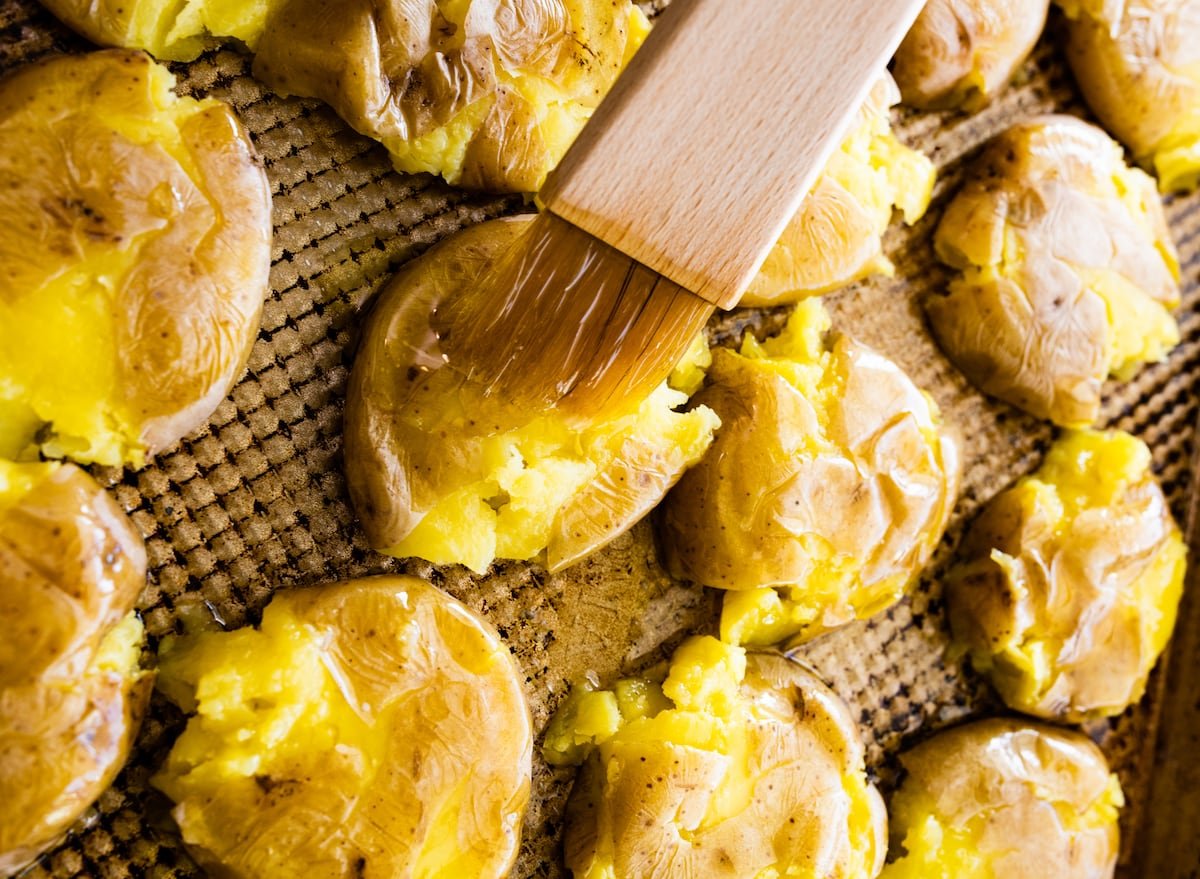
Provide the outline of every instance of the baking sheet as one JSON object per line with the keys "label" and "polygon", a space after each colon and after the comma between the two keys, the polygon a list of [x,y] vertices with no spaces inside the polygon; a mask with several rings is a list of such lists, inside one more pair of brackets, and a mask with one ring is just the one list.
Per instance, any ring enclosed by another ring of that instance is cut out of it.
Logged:
{"label": "baking sheet", "polygon": [[[330,111],[315,102],[274,98],[248,76],[245,55],[219,49],[176,69],[182,93],[218,96],[238,108],[263,156],[274,193],[275,238],[270,296],[247,375],[203,429],[138,473],[93,467],[146,536],[152,574],[138,604],[152,640],[175,630],[189,614],[212,613],[231,627],[255,622],[274,590],[381,572],[404,571],[428,579],[484,614],[509,641],[525,675],[536,727],[541,728],[572,682],[590,672],[607,681],[662,659],[688,633],[713,630],[717,595],[670,579],[658,564],[651,527],[645,522],[587,561],[556,576],[530,564],[500,564],[484,579],[458,568],[391,560],[370,551],[348,505],[340,457],[340,414],[357,332],[372,294],[397,267],[462,226],[528,208],[520,198],[460,193],[431,178],[393,174],[382,149],[349,131]],[[1050,110],[1087,114],[1054,44],[1055,17],[1016,85],[978,116],[901,113],[897,125],[903,139],[931,155],[942,173],[928,217],[911,230],[892,229],[887,244],[899,275],[858,284],[828,299],[835,325],[891,356],[936,397],[945,415],[967,438],[963,492],[945,540],[914,597],[875,618],[828,635],[800,651],[850,704],[861,725],[872,769],[887,792],[897,750],[969,715],[1000,710],[983,682],[946,658],[947,638],[938,578],[972,512],[1006,484],[1035,467],[1052,434],[1049,426],[976,394],[938,352],[925,328],[917,302],[944,284],[948,274],[933,260],[930,239],[937,217],[980,144],[1014,120]],[[1153,677],[1146,700],[1121,718],[1088,727],[1121,775],[1130,804],[1124,812],[1121,877],[1197,877],[1200,818],[1195,777],[1200,609],[1193,587],[1184,608],[1171,662]],[[197,875],[167,815],[169,804],[146,783],[182,726],[179,713],[156,697],[130,766],[63,843],[26,874],[32,877],[188,877]],[[1146,368],[1129,384],[1108,386],[1102,421],[1145,438],[1177,518],[1187,516],[1200,352],[1200,196],[1171,199],[1167,208],[1183,265],[1182,342],[1166,363]],[[561,810],[573,775],[535,761],[534,796],[514,877],[563,877],[559,840]],[[0,0],[0,69],[49,53],[88,49],[32,0]],[[713,338],[732,344],[745,331],[779,327],[787,311],[736,312],[713,320]]]}

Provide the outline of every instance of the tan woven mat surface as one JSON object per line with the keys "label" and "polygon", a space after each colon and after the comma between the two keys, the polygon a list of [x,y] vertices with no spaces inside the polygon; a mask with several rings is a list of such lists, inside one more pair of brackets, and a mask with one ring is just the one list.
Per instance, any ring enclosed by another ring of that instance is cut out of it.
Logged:
{"label": "tan woven mat surface", "polygon": [[[651,527],[645,522],[587,561],[555,577],[531,564],[500,564],[484,579],[461,569],[392,560],[371,552],[348,504],[340,454],[342,404],[355,341],[372,294],[397,267],[463,226],[525,208],[519,198],[460,193],[433,179],[392,174],[384,150],[349,131],[332,112],[316,102],[275,98],[248,76],[245,56],[223,49],[176,68],[182,93],[220,97],[238,108],[262,154],[274,192],[275,243],[270,295],[248,372],[204,429],[138,473],[102,468],[93,471],[132,516],[146,538],[152,572],[139,604],[152,640],[172,631],[187,613],[212,613],[230,627],[254,623],[274,590],[385,571],[408,571],[440,586],[486,616],[508,641],[524,672],[536,727],[540,729],[571,683],[590,671],[605,681],[662,659],[688,632],[711,631],[718,602],[713,594],[669,578],[658,564]],[[893,229],[887,245],[899,276],[862,283],[828,298],[836,325],[891,356],[936,397],[945,415],[966,437],[964,489],[946,539],[915,596],[869,622],[850,626],[810,645],[801,653],[853,707],[868,745],[868,761],[887,791],[895,751],[968,714],[998,710],[982,681],[945,658],[947,639],[938,578],[970,516],[993,494],[1036,464],[1051,435],[1049,426],[975,393],[939,353],[926,331],[917,303],[948,277],[933,259],[929,238],[941,209],[979,145],[1015,119],[1052,110],[1086,114],[1069,73],[1053,48],[1056,19],[1018,81],[995,105],[975,116],[901,114],[900,136],[933,157],[941,173],[932,209],[914,230]],[[168,804],[146,784],[182,724],[180,714],[156,697],[130,766],[62,845],[29,871],[31,877],[184,877],[197,875],[170,823]],[[1150,443],[1163,485],[1181,522],[1187,514],[1196,384],[1200,376],[1200,196],[1171,199],[1167,208],[1183,264],[1182,342],[1166,363],[1144,369],[1132,383],[1109,386],[1102,422],[1131,431]],[[1143,704],[1117,720],[1090,728],[1119,772],[1131,803],[1123,815],[1122,876],[1141,878],[1146,815],[1173,805],[1149,796],[1166,675],[1159,671]],[[573,773],[534,761],[534,796],[514,877],[561,877],[560,816]],[[0,0],[0,67],[7,69],[47,53],[87,49],[33,0]],[[779,325],[785,312],[743,312],[713,321],[714,339],[729,343],[747,328]],[[1197,876],[1195,861],[1158,869],[1154,879]],[[1195,601],[1179,625],[1200,625]]]}

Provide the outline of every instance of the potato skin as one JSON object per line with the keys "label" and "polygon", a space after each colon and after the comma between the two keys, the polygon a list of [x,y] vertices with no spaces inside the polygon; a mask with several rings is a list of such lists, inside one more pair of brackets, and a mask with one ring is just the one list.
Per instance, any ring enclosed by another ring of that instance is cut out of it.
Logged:
{"label": "potato skin", "polygon": [[[1111,879],[1118,854],[1117,810],[1124,801],[1115,775],[1111,775],[1102,753],[1088,738],[1074,731],[998,718],[966,724],[938,734],[899,756],[907,775],[888,807],[891,815],[891,856],[897,859],[885,867],[880,879],[959,879],[986,876],[1007,879]],[[929,823],[936,822],[937,832],[928,834]]]}
{"label": "potato skin", "polygon": [[1034,47],[1046,22],[1050,0],[929,0],[895,55],[893,73],[906,104],[923,109],[948,109],[958,107],[970,113],[983,107],[1003,88]]}
{"label": "potato skin", "polygon": [[[745,676],[730,706],[722,694],[714,710],[728,709],[732,726],[745,731],[726,734],[746,747],[745,757],[666,738],[634,727],[599,745],[582,767],[567,804],[564,842],[566,863],[576,879],[671,879],[682,876],[715,879],[754,879],[769,870],[806,869],[825,879],[870,879],[877,874],[885,854],[886,814],[877,790],[865,779],[863,746],[846,705],[810,670],[780,655],[751,652],[745,656]],[[723,793],[737,805],[730,814],[712,818],[713,800]],[[737,770],[745,759],[746,778]]]}
{"label": "potato skin", "polygon": [[945,588],[951,626],[957,641],[968,649],[975,667],[990,678],[1010,708],[1048,719],[1075,722],[1119,714],[1141,697],[1148,676],[1172,631],[1183,583],[1186,553],[1181,535],[1151,469],[1148,447],[1127,433],[1069,432],[1054,445],[1041,469],[994,498],[972,524],[961,549],[962,560],[949,572]]}
{"label": "potato skin", "polygon": [[[722,348],[715,351],[706,386],[693,400],[714,410],[723,423],[707,456],[681,478],[660,509],[657,520],[666,566],[675,576],[736,593],[726,594],[721,637],[759,647],[793,635],[800,641],[879,611],[902,597],[938,543],[956,499],[961,467],[957,440],[939,425],[934,405],[895,364],[848,337],[832,333],[805,353],[753,359]],[[804,616],[782,626],[770,637],[754,635],[747,642],[733,632],[742,593],[777,586],[795,595],[783,604],[807,608]],[[820,371],[816,387],[801,390],[785,376],[788,369]],[[791,334],[807,319],[798,311],[787,331]],[[813,300],[800,306],[823,316]]]}
{"label": "potato skin", "polygon": [[85,473],[72,465],[0,463],[0,486],[14,478],[29,482],[29,490],[0,495],[0,621],[8,634],[0,642],[0,874],[15,873],[58,839],[110,784],[127,758],[148,697],[150,680],[135,669],[107,662],[110,645],[105,638],[122,625],[132,641],[140,642],[140,624],[127,616],[145,583],[146,561],[142,538],[117,504]]}
{"label": "potato skin", "polygon": [[506,0],[450,4],[442,0],[287,0],[273,16],[259,45],[254,74],[279,92],[325,99],[352,128],[385,144],[399,171],[440,173],[451,184],[495,191],[534,192],[557,162],[643,38],[648,25],[642,13],[627,0]]}
{"label": "potato skin", "polygon": [[501,879],[517,856],[521,823],[530,793],[532,729],[520,671],[494,628],[456,600],[416,577],[384,576],[276,593],[258,629],[200,634],[163,642],[159,688],[193,715],[153,782],[177,802],[173,813],[190,852],[209,874],[233,879],[339,879],[429,875]]}
{"label": "potato skin", "polygon": [[[529,216],[495,220],[463,230],[405,268],[378,296],[362,338],[349,383],[345,419],[345,462],[350,496],[373,547],[396,556],[416,555],[438,563],[463,563],[482,574],[495,557],[543,557],[550,570],[562,569],[623,533],[657,504],[686,468],[704,454],[718,420],[709,410],[673,411],[687,395],[661,386],[635,413],[616,419],[569,423],[561,417],[526,411],[494,396],[488,396],[445,362],[430,317],[452,297],[467,297],[475,281],[498,254],[515,243],[531,223]],[[509,554],[495,536],[501,532],[500,517],[516,514],[520,503],[494,501],[506,488],[499,484],[460,503],[460,523],[444,527],[458,543],[467,543],[468,523],[491,516],[492,549],[462,545],[434,550],[417,529],[448,508],[457,492],[472,492],[504,468],[495,461],[520,458],[525,469],[513,479],[533,478],[541,456],[560,460],[567,469],[594,468],[569,492],[557,489],[553,472],[546,472],[544,485],[520,498],[543,531],[542,540],[526,541],[520,553]],[[528,508],[554,497],[553,505],[534,517]],[[493,505],[474,516],[471,508]]]}
{"label": "potato skin", "polygon": [[1032,414],[1070,428],[1089,426],[1098,414],[1102,384],[1109,373],[1126,378],[1142,363],[1161,360],[1178,341],[1178,329],[1168,310],[1179,303],[1178,260],[1153,181],[1141,171],[1126,167],[1119,146],[1098,129],[1070,116],[1044,116],[1012,126],[987,146],[966,183],[947,208],[934,238],[938,258],[960,273],[951,282],[948,295],[931,297],[924,303],[931,327],[943,351],[976,387]]}
{"label": "potato skin", "polygon": [[1157,173],[1162,191],[1192,190],[1200,179],[1200,8],[1188,0],[1056,0],[1068,18],[1066,54],[1088,105],[1107,129],[1130,149],[1138,163]]}
{"label": "potato skin", "polygon": [[[8,437],[0,422],[0,453],[28,456],[36,451],[112,465],[140,463],[204,424],[244,368],[258,328],[270,263],[270,191],[247,134],[230,108],[221,102],[178,99],[170,91],[173,77],[142,52],[110,50],[82,56],[60,56],[23,67],[0,82],[0,278],[0,370],[16,384],[15,396],[1,402],[19,408],[31,422],[24,436]],[[95,312],[84,339],[66,311],[51,311],[58,298]],[[44,321],[32,346],[25,322]],[[73,350],[86,343],[92,355],[73,359]]]}

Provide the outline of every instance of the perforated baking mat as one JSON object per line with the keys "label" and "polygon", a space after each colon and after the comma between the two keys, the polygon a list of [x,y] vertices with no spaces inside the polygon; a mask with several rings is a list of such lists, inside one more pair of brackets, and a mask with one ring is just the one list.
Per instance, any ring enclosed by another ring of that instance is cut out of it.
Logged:
{"label": "perforated baking mat", "polygon": [[[271,291],[247,374],[204,428],[139,472],[93,468],[145,535],[152,572],[138,605],[152,641],[174,630],[187,613],[212,613],[230,627],[255,623],[275,590],[382,572],[405,571],[431,581],[486,616],[506,638],[523,670],[535,723],[540,730],[570,685],[590,671],[606,682],[663,659],[686,634],[714,630],[717,595],[671,579],[660,567],[651,529],[646,521],[589,560],[555,576],[532,564],[500,563],[484,578],[460,568],[391,560],[370,551],[348,503],[340,453],[342,405],[357,334],[374,292],[398,267],[465,225],[528,209],[520,198],[461,193],[430,177],[394,174],[382,149],[353,133],[319,102],[274,97],[248,75],[248,58],[228,48],[175,67],[181,93],[220,97],[237,108],[255,139],[273,188],[275,231]],[[932,156],[941,174],[929,215],[912,230],[893,228],[886,243],[898,277],[866,281],[828,298],[836,326],[889,355],[935,396],[946,418],[967,436],[963,492],[945,540],[914,596],[874,619],[842,629],[807,646],[801,653],[851,705],[867,744],[871,769],[887,792],[897,751],[969,715],[1000,710],[982,680],[946,658],[947,638],[939,580],[966,523],[984,501],[1036,465],[1052,434],[1048,425],[979,396],[943,358],[928,335],[917,303],[948,278],[932,257],[930,238],[939,213],[980,144],[1015,120],[1048,110],[1088,115],[1053,40],[1056,22],[1014,84],[993,106],[975,116],[901,113],[896,119],[901,138]],[[1171,654],[1153,678],[1144,702],[1118,719],[1089,728],[1121,776],[1129,801],[1122,818],[1121,876],[1171,879],[1200,876],[1200,702],[1200,605],[1193,587],[1187,596]],[[62,844],[26,873],[38,879],[198,876],[168,816],[169,804],[146,783],[183,725],[180,714],[156,697],[128,768]],[[1183,264],[1182,342],[1165,363],[1145,368],[1131,383],[1108,386],[1102,422],[1131,431],[1147,441],[1176,517],[1187,519],[1200,352],[1200,196],[1170,199],[1167,209]],[[514,877],[562,877],[559,826],[573,774],[535,761],[533,796]],[[49,54],[89,49],[32,0],[0,0],[0,69]],[[742,332],[780,326],[786,311],[745,311],[713,320],[715,341],[734,345]]]}

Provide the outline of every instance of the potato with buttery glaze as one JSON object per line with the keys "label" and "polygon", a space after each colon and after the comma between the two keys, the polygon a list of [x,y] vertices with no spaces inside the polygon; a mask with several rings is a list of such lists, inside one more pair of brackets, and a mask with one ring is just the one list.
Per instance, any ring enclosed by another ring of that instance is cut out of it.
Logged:
{"label": "potato with buttery glaze", "polygon": [[1127,379],[1144,363],[1162,360],[1179,339],[1178,328],[1169,310],[1179,303],[1179,265],[1158,194],[1150,177],[1125,165],[1120,147],[1098,129],[1070,116],[1049,116],[1017,124],[996,138],[980,159],[968,181],[948,207],[934,238],[938,258],[960,273],[950,282],[948,295],[930,297],[925,306],[933,331],[944,352],[978,388],[1034,415],[1068,427],[1088,427],[1098,415],[1102,385],[1108,375]]}
{"label": "potato with buttery glaze", "polygon": [[253,72],[278,92],[324,99],[357,131],[384,144],[398,171],[437,173],[453,184],[491,190],[536,192],[647,34],[649,24],[643,13],[628,0],[389,0],[385,2],[362,0],[286,0],[271,19],[258,48]]}
{"label": "potato with buttery glaze", "polygon": [[661,507],[658,523],[666,564],[674,575],[726,590],[720,635],[729,642],[761,646],[795,636],[803,640],[858,618],[870,616],[901,598],[938,544],[956,499],[960,465],[957,443],[942,428],[935,405],[894,363],[847,337],[827,333],[831,322],[818,300],[800,303],[783,333],[761,344],[748,334],[740,350],[715,349],[706,387],[693,400],[716,411],[723,424],[708,455],[682,478]]}
{"label": "potato with buttery glaze", "polygon": [[833,290],[875,274],[893,276],[895,267],[883,252],[882,239],[897,209],[907,224],[914,224],[927,210],[937,174],[931,161],[921,153],[904,145],[890,129],[889,111],[900,99],[893,78],[885,72],[870,94],[848,136],[831,156],[818,180],[751,283],[740,304],[746,306],[767,306],[783,304]]}
{"label": "potato with buttery glaze", "polygon": [[1035,46],[1046,21],[1050,0],[929,0],[894,56],[893,72],[906,104],[923,109],[960,108],[970,113],[983,107],[1004,87]]}
{"label": "potato with buttery glaze", "polygon": [[710,355],[701,338],[670,379],[643,400],[607,417],[579,423],[560,411],[526,412],[492,395],[445,364],[430,322],[440,303],[464,294],[504,248],[514,246],[531,222],[528,217],[496,220],[466,229],[431,250],[400,273],[379,296],[363,336],[350,381],[345,418],[345,461],[351,497],[374,548],[395,556],[418,556],[436,563],[461,563],[482,574],[494,558],[543,559],[552,570],[561,569],[623,533],[657,504],[681,473],[703,455],[719,422],[708,408],[677,411],[700,384]]}
{"label": "potato with buttery glaze", "polygon": [[60,837],[110,785],[127,758],[145,706],[149,679],[140,669],[142,625],[131,610],[145,583],[146,559],[141,536],[115,502],[86,473],[71,464],[45,463],[21,464],[0,460],[0,620],[6,635],[0,642],[0,875],[14,874]]}
{"label": "potato with buttery glaze", "polygon": [[1101,122],[1131,150],[1139,164],[1156,172],[1162,191],[1192,189],[1200,179],[1200,6],[1190,0],[1055,0],[1068,18],[1067,56],[1086,100]]}
{"label": "potato with buttery glaze", "polygon": [[175,97],[172,75],[141,52],[112,50],[33,63],[0,81],[0,387],[0,456],[13,458],[43,455],[111,465],[135,465],[205,423],[243,369],[258,329],[270,261],[270,192],[248,137],[230,107],[218,101]]}
{"label": "potato with buttery glaze", "polygon": [[1120,713],[1141,697],[1149,673],[1172,633],[1187,561],[1183,539],[1151,470],[1151,455],[1145,444],[1124,432],[1069,432],[1052,447],[1041,468],[992,500],[973,524],[962,548],[963,559],[949,574],[946,586],[949,617],[956,639],[969,650],[975,668],[988,676],[1009,707],[1042,717],[1073,722]]}
{"label": "potato with buttery glaze", "polygon": [[1124,801],[1116,774],[1111,774],[1102,753],[1088,738],[1076,732],[991,718],[942,732],[899,757],[907,775],[889,805],[892,862],[883,869],[883,879],[1111,879],[1118,854],[1118,812]]}
{"label": "potato with buttery glaze", "polygon": [[144,0],[42,0],[43,4],[66,24],[87,38],[101,45],[146,50],[157,58],[179,61],[191,60],[223,38],[236,38],[253,49],[260,38],[271,10],[284,0]]}
{"label": "potato with buttery glaze", "polygon": [[886,816],[880,796],[866,778],[863,747],[846,705],[808,669],[778,654],[745,652],[709,637],[693,637],[678,647],[665,680],[624,680],[611,691],[575,691],[548,727],[543,753],[550,763],[583,763],[566,808],[565,862],[577,879],[672,879],[684,876],[711,879],[764,879],[787,876],[815,879],[870,879],[877,874],[885,854]]}
{"label": "potato with buttery glaze", "polygon": [[214,876],[251,879],[390,879],[395,876],[496,878],[506,875],[516,857],[521,824],[530,793],[532,731],[520,675],[510,653],[490,625],[440,590],[413,577],[379,577],[278,593],[265,610],[260,628],[168,638],[161,649],[160,689],[192,716],[153,782],[177,803],[173,812],[191,854]]}

